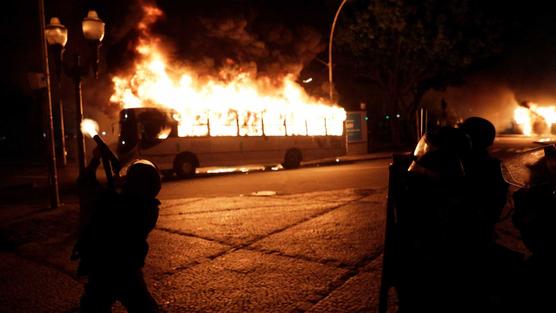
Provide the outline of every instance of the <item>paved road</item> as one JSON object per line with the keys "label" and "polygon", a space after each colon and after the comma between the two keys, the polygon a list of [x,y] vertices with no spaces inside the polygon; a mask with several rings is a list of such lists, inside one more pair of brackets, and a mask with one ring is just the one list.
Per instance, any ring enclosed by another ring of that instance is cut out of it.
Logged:
{"label": "paved road", "polygon": [[316,191],[336,190],[350,188],[383,188],[387,186],[388,159],[348,164],[303,168],[292,170],[266,171],[208,176],[191,179],[165,181],[160,196],[162,200],[192,197],[227,196],[246,195],[260,191],[274,191],[280,194],[289,194]]}
{"label": "paved road", "polygon": [[507,159],[511,158],[516,155],[531,150],[529,149],[537,148],[541,146],[541,144],[535,142],[534,138],[518,135],[502,135],[497,137],[491,151],[496,157],[503,159]]}
{"label": "paved road", "polygon": [[[388,169],[389,159],[382,159],[341,165],[303,168],[292,170],[268,171],[262,171],[246,173],[236,173],[221,175],[211,175],[185,180],[174,179],[165,181],[161,194],[161,199],[172,199],[194,197],[247,195],[260,191],[274,191],[280,194],[289,194],[316,191],[335,190],[350,188],[361,188],[366,189],[383,188],[387,186]],[[521,136],[499,136],[492,148],[493,154],[502,159],[509,159],[520,153],[541,146],[533,142],[532,138]]]}

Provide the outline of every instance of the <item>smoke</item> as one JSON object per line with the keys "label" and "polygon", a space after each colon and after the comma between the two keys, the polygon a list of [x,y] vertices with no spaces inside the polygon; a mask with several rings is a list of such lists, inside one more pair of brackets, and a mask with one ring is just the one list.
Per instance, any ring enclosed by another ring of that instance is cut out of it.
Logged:
{"label": "smoke", "polygon": [[109,76],[127,74],[134,71],[134,65],[141,57],[136,48],[142,42],[149,42],[162,49],[168,57],[168,62],[175,68],[187,68],[196,73],[198,81],[206,81],[212,79],[227,81],[232,80],[242,73],[248,74],[251,79],[263,82],[278,84],[285,76],[297,78],[304,67],[325,49],[325,44],[321,35],[316,29],[297,20],[293,21],[286,16],[275,17],[266,4],[251,3],[248,9],[236,2],[220,3],[215,11],[213,5],[198,3],[182,3],[159,1],[157,6],[150,1],[136,0],[136,5],[130,5],[125,19],[129,22],[122,23],[113,31],[106,66]]}
{"label": "smoke", "polygon": [[260,24],[256,18],[236,17],[217,18],[199,17],[200,30],[187,39],[178,51],[182,60],[203,73],[217,73],[230,66],[244,71],[248,71],[255,75],[254,77],[280,79],[287,75],[293,75],[297,77],[305,65],[315,58],[318,53],[322,52],[325,46],[321,36],[316,30],[308,26],[296,26],[290,27],[280,24]]}
{"label": "smoke", "polygon": [[545,37],[541,39],[529,39],[517,45],[507,47],[506,53],[495,63],[484,69],[466,77],[464,86],[448,88],[445,92],[431,92],[427,99],[427,106],[435,110],[439,110],[440,100],[443,96],[451,110],[460,118],[465,118],[476,114],[492,121],[500,132],[512,127],[513,111],[521,101],[530,101],[541,106],[556,105],[556,61],[553,57],[556,52],[556,48],[548,43]]}
{"label": "smoke", "polygon": [[498,132],[510,131],[513,126],[513,111],[518,105],[515,93],[507,83],[501,80],[477,76],[467,78],[465,85],[456,87],[451,87],[442,92],[430,92],[425,99],[426,107],[430,109],[433,114],[439,115],[442,98],[447,104],[447,110],[453,121],[462,121],[466,118],[473,116],[477,116],[485,118],[492,122],[495,126]]}
{"label": "smoke", "polygon": [[244,1],[217,2],[218,11],[213,3],[179,3],[162,1],[157,4],[166,17],[153,25],[151,33],[160,38],[171,52],[172,61],[182,63],[202,74],[216,75],[224,69],[229,67],[249,71],[257,77],[279,80],[287,75],[298,76],[304,66],[324,50],[325,44],[321,34],[312,26],[307,24],[310,20],[297,19],[293,14],[299,14],[303,5],[296,5],[296,10],[292,11],[291,7],[280,3]]}

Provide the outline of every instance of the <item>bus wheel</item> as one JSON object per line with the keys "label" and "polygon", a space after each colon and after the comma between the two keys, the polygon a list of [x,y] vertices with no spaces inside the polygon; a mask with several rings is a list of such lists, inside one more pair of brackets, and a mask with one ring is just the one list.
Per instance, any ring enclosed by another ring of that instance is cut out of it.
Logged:
{"label": "bus wheel", "polygon": [[189,154],[179,154],[174,161],[174,170],[178,177],[183,178],[189,178],[194,176],[197,165],[197,160],[193,155]]}
{"label": "bus wheel", "polygon": [[285,169],[291,169],[298,168],[302,159],[302,156],[300,151],[296,149],[291,149],[286,152],[286,153],[283,165]]}

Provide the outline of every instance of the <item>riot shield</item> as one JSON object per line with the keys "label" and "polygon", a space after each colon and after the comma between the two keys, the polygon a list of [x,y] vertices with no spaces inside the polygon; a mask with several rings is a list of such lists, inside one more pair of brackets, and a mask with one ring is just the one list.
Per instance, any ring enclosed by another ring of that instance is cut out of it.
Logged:
{"label": "riot shield", "polygon": [[406,183],[408,169],[413,159],[413,155],[410,151],[405,153],[394,153],[392,162],[389,167],[389,175],[388,196],[386,208],[385,240],[384,244],[383,261],[381,280],[381,284],[379,294],[379,313],[386,313],[388,308],[388,295],[390,288],[395,287],[397,279],[397,272],[399,242],[397,216],[400,196]]}
{"label": "riot shield", "polygon": [[507,183],[518,188],[530,188],[539,185],[547,184],[552,182],[549,166],[549,164],[545,155],[545,150],[555,146],[552,145],[533,148],[517,154],[504,160],[501,165],[503,176]]}

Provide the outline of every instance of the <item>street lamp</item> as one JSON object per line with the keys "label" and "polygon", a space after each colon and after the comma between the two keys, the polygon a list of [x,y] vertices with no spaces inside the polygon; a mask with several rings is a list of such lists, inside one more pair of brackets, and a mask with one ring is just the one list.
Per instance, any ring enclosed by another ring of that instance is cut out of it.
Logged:
{"label": "street lamp", "polygon": [[[81,66],[80,57],[77,53],[74,56],[74,63],[72,67],[67,70],[72,77],[74,82],[76,109],[76,127],[78,154],[78,160],[80,172],[85,168],[85,148],[84,137],[80,127],[83,117],[82,90],[81,86],[82,78],[87,72],[87,67]],[[82,29],[83,33],[94,53],[93,69],[95,74],[95,78],[98,78],[98,66],[100,61],[99,54],[102,39],[104,38],[105,30],[105,24],[98,16],[97,12],[93,10],[90,10],[82,22]]]}
{"label": "street lamp", "polygon": [[328,46],[329,58],[328,66],[329,72],[329,96],[330,100],[333,100],[333,89],[334,91],[333,82],[333,74],[332,65],[333,67],[332,58],[333,36],[337,19],[344,5],[348,0],[342,0],[342,1],[336,13],[332,23],[329,41],[329,48]]}
{"label": "street lamp", "polygon": [[95,60],[93,64],[94,74],[95,72],[95,78],[98,78],[98,66],[100,61],[99,54],[101,43],[104,37],[105,31],[105,24],[98,16],[97,12],[93,10],[89,10],[87,15],[84,19],[82,23],[82,28],[84,36],[91,44],[94,50]]}
{"label": "street lamp", "polygon": [[56,71],[59,80],[60,77],[61,69],[61,62],[63,51],[68,39],[68,32],[67,28],[63,25],[57,17],[52,17],[49,24],[45,27],[45,33],[46,39],[48,44],[55,53],[57,65]]}
{"label": "street lamp", "polygon": [[55,60],[56,67],[57,91],[58,100],[59,120],[60,134],[59,132],[60,142],[59,152],[61,165],[64,166],[67,164],[65,139],[65,133],[63,108],[61,96],[61,79],[62,59],[63,51],[68,39],[68,30],[60,21],[57,17],[52,17],[49,24],[45,27],[45,34],[46,40],[50,49],[53,53]]}

